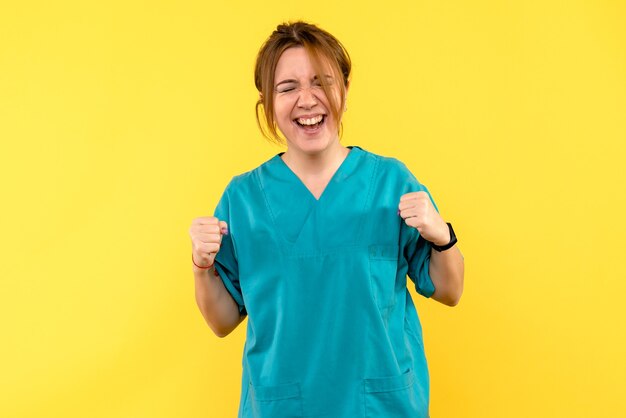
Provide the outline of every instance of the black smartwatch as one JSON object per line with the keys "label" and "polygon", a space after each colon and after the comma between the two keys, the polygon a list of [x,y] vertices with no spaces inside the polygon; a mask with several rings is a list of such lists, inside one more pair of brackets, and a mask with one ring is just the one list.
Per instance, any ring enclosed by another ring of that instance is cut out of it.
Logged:
{"label": "black smartwatch", "polygon": [[450,241],[446,244],[442,246],[435,245],[434,243],[431,243],[432,248],[439,252],[444,251],[450,248],[456,244],[457,242],[457,238],[452,227],[451,223],[447,223],[449,229],[450,235]]}

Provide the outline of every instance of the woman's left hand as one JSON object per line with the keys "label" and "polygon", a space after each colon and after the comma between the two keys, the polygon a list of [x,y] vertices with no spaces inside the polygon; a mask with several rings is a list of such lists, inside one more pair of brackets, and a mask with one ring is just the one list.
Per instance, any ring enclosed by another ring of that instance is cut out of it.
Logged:
{"label": "woman's left hand", "polygon": [[401,196],[399,207],[400,215],[408,226],[416,228],[424,239],[436,245],[446,245],[450,240],[450,234],[448,226],[439,214],[432,203],[428,194],[423,191],[418,191],[405,194]]}

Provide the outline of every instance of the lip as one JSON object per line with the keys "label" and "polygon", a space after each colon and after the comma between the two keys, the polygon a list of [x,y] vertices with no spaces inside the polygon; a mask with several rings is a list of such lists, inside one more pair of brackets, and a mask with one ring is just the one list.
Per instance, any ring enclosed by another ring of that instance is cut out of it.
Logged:
{"label": "lip", "polygon": [[293,119],[294,121],[301,118],[309,119],[312,118],[319,116],[321,116],[320,115],[325,117],[327,115],[323,113],[318,113],[316,114],[312,114],[302,115],[298,116]]}
{"label": "lip", "polygon": [[309,118],[321,115],[323,116],[323,125],[317,126],[314,130],[309,130],[305,129],[297,122],[297,118],[291,122],[297,127],[298,131],[302,133],[307,137],[314,138],[312,137],[317,137],[318,134],[321,133],[325,126],[322,126],[327,123],[327,116],[324,114],[318,114],[311,116],[307,115],[298,117],[301,118]]}

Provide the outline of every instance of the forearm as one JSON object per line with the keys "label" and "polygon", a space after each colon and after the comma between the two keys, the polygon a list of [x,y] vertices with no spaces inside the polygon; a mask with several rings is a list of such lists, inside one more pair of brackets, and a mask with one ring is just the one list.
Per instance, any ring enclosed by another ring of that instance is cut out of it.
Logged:
{"label": "forearm", "polygon": [[449,306],[453,306],[457,305],[463,292],[464,282],[464,262],[462,254],[456,245],[449,249],[441,252],[432,249],[429,265],[429,273],[435,287],[435,293],[430,297]]}
{"label": "forearm", "polygon": [[197,304],[206,322],[216,335],[220,337],[224,337],[234,330],[245,317],[239,313],[239,309],[236,303],[225,287],[220,277],[214,274],[215,269],[200,269],[194,266],[193,268],[195,283],[195,295]]}

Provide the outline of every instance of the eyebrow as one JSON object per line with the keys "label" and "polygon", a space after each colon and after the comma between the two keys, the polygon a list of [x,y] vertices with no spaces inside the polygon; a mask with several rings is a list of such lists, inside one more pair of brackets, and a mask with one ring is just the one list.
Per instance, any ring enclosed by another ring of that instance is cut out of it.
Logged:
{"label": "eyebrow", "polygon": [[[275,85],[275,88],[282,84],[289,83],[298,83],[298,80],[292,79],[287,79],[281,81]],[[330,79],[334,78],[333,77],[332,75],[327,75],[329,74],[325,75],[325,78]],[[317,74],[313,79],[314,80],[318,79],[318,78]]]}

